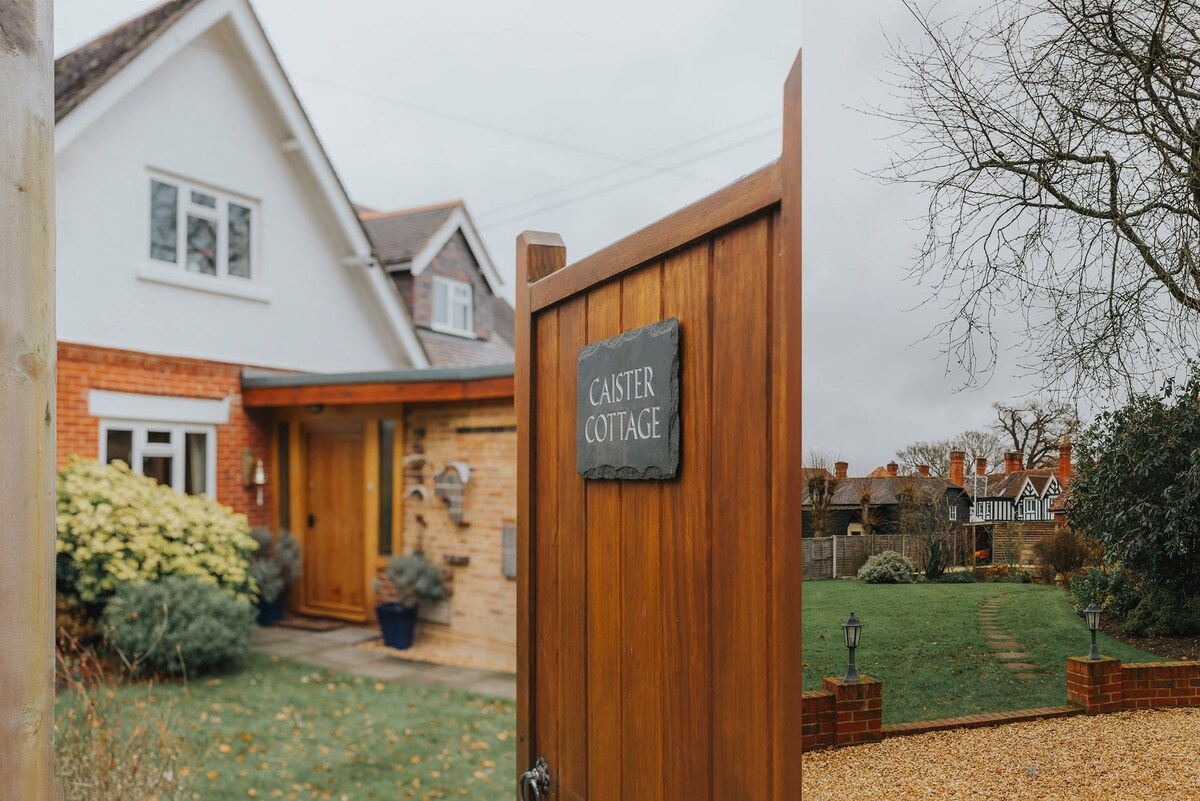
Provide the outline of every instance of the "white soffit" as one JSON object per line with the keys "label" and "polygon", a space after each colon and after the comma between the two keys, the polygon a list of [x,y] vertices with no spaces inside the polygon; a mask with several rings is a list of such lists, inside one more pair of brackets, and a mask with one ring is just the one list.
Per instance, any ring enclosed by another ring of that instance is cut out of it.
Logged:
{"label": "white soffit", "polygon": [[153,422],[224,425],[229,422],[230,399],[208,399],[118,392],[102,390],[89,390],[88,409],[90,415],[103,418]]}

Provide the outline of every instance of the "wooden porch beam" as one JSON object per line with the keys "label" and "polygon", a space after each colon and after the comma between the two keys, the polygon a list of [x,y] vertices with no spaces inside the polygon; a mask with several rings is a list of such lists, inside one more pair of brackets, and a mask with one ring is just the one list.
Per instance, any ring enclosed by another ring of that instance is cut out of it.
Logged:
{"label": "wooden porch beam", "polygon": [[514,376],[501,376],[485,379],[454,381],[400,382],[330,384],[301,386],[243,387],[243,405],[247,408],[287,407],[315,405],[352,405],[386,403],[410,403],[444,401],[501,399],[514,397]]}

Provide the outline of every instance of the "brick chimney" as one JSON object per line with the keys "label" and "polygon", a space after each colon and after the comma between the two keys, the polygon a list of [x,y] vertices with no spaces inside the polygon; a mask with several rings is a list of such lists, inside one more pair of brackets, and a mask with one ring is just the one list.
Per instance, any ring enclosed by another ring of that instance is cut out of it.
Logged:
{"label": "brick chimney", "polygon": [[895,461],[889,462],[886,466],[886,468],[888,475],[893,477],[898,476],[899,466]]}
{"label": "brick chimney", "polygon": [[841,479],[847,478],[848,472],[848,463],[845,461],[839,461],[835,463],[835,477]]}
{"label": "brick chimney", "polygon": [[1059,483],[1062,488],[1066,487],[1070,479],[1071,472],[1072,446],[1069,439],[1064,437],[1060,443],[1058,469],[1057,474]]}
{"label": "brick chimney", "polygon": [[918,473],[922,476],[928,477],[930,474],[930,465],[922,464],[917,466]]}
{"label": "brick chimney", "polygon": [[1005,475],[1020,471],[1023,467],[1023,452],[1019,451],[1010,451],[1005,453]]}
{"label": "brick chimney", "polygon": [[949,453],[950,463],[950,482],[959,487],[963,486],[966,453],[960,450],[954,450]]}
{"label": "brick chimney", "polygon": [[976,462],[976,475],[981,476],[987,476],[987,467],[988,461],[986,457],[977,457]]}

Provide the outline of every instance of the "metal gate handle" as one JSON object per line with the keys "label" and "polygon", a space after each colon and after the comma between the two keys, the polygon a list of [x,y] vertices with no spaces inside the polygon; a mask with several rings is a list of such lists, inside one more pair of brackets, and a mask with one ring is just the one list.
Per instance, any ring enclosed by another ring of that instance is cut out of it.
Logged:
{"label": "metal gate handle", "polygon": [[544,793],[548,793],[550,785],[548,764],[544,758],[538,757],[534,767],[521,775],[519,782],[519,801],[542,801]]}

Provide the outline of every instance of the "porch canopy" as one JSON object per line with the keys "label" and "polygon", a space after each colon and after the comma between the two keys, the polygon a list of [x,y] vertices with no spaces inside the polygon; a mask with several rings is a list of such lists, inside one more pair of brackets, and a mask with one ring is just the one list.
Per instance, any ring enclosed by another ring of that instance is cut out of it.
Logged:
{"label": "porch canopy", "polygon": [[512,398],[514,394],[514,365],[509,363],[474,367],[408,369],[353,373],[305,374],[283,374],[245,370],[242,375],[243,405],[248,408],[289,407],[319,405],[331,406],[388,403],[478,400]]}

